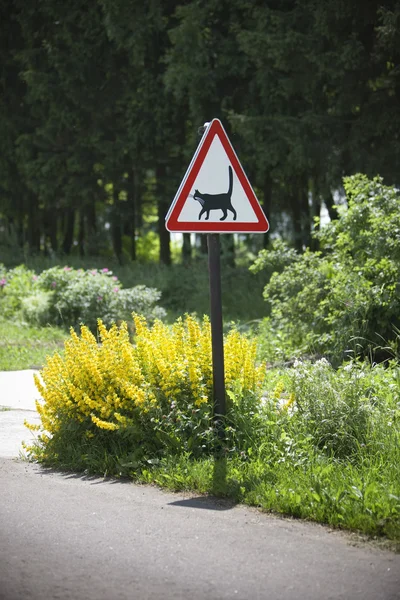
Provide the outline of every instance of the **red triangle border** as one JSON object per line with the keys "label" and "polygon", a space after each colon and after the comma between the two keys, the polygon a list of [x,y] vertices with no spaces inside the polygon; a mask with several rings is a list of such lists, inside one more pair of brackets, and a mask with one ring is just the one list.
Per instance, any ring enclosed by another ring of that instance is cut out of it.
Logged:
{"label": "red triangle border", "polygon": [[[169,211],[166,217],[166,227],[170,232],[219,233],[266,233],[269,229],[269,223],[240,163],[237,156],[221,123],[218,119],[213,119],[205,132]],[[222,145],[258,220],[254,222],[240,222],[178,221],[180,214],[193,186],[195,180],[203,164],[215,136],[218,136]]]}

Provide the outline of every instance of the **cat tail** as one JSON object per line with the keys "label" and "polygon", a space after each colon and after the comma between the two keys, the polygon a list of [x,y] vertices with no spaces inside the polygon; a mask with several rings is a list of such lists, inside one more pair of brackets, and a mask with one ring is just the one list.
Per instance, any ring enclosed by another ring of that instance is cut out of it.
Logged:
{"label": "cat tail", "polygon": [[233,173],[232,168],[229,164],[228,171],[229,169],[229,188],[227,194],[230,198],[232,193],[233,187]]}

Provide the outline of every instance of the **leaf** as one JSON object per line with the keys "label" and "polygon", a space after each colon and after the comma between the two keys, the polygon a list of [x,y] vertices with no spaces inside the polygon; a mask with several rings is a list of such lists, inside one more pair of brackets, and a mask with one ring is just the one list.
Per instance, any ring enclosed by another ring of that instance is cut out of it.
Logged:
{"label": "leaf", "polygon": [[354,485],[350,487],[352,489],[354,494],[357,498],[361,499],[363,498],[363,494],[361,490],[355,486]]}

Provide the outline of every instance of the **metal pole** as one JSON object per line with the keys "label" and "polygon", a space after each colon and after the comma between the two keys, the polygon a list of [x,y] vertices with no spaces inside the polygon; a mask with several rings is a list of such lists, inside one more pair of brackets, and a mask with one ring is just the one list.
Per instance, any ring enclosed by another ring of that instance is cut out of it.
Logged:
{"label": "metal pole", "polygon": [[222,307],[221,284],[220,255],[220,247],[219,234],[207,234],[210,290],[211,333],[212,339],[213,388],[214,396],[214,416],[226,415],[226,403],[225,388],[224,365],[223,332]]}

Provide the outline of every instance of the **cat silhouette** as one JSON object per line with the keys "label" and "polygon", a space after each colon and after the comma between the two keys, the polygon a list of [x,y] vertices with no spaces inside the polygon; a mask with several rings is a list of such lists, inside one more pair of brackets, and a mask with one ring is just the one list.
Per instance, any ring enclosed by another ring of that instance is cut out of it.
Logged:
{"label": "cat silhouette", "polygon": [[206,220],[208,220],[210,215],[210,210],[221,210],[223,214],[219,221],[223,221],[227,218],[228,210],[233,213],[233,220],[236,220],[237,214],[231,202],[231,197],[233,189],[233,174],[231,166],[228,167],[229,173],[229,185],[227,193],[212,194],[202,193],[196,189],[192,197],[201,204],[202,207],[198,219],[201,220],[202,215],[206,212]]}

